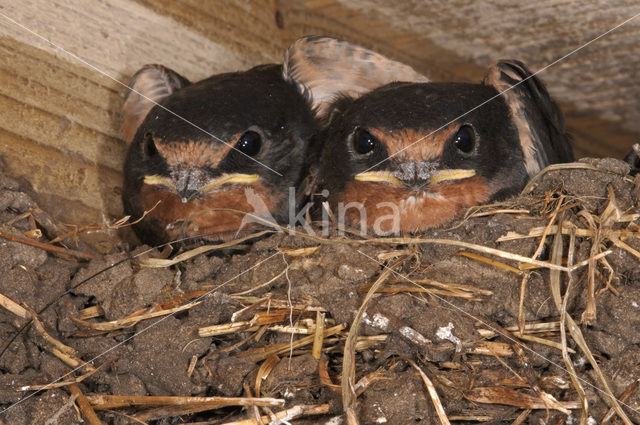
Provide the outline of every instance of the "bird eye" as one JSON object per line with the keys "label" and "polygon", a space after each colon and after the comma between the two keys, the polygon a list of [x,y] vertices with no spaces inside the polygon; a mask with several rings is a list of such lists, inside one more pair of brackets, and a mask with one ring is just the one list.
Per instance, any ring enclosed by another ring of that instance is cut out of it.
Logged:
{"label": "bird eye", "polygon": [[356,131],[353,142],[355,151],[360,154],[367,154],[373,151],[379,143],[376,137],[375,137],[369,132],[363,129],[360,129]]}
{"label": "bird eye", "polygon": [[254,131],[246,131],[240,138],[237,144],[236,143],[236,148],[245,154],[249,156],[255,156],[260,150],[262,141],[260,134]]}
{"label": "bird eye", "polygon": [[144,136],[142,146],[144,156],[148,158],[158,155],[158,152],[152,133],[148,132]]}
{"label": "bird eye", "polygon": [[454,138],[454,144],[458,150],[464,153],[470,153],[474,150],[476,143],[475,134],[472,128],[468,125],[463,125],[456,134]]}

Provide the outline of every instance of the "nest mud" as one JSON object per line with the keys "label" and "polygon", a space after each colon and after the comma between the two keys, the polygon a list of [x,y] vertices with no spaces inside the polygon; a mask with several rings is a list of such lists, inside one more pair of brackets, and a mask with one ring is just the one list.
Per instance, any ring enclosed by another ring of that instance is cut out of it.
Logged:
{"label": "nest mud", "polygon": [[480,423],[501,424],[640,423],[640,211],[638,207],[640,180],[630,177],[625,163],[607,159],[565,164],[543,171],[520,196],[502,204],[477,207],[450,225],[416,236],[378,239],[336,234],[325,238],[269,230],[260,238],[187,252],[168,260],[165,253],[140,247],[99,254],[81,241],[86,234],[102,230],[68,228],[46,215],[18,183],[0,174],[0,340],[5,350],[0,358],[0,422],[6,424],[85,423],[132,424],[333,424]]}

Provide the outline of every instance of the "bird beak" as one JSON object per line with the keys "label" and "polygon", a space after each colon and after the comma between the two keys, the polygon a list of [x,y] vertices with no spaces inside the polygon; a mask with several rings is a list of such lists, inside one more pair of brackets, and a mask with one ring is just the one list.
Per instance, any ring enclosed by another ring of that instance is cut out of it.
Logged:
{"label": "bird beak", "polygon": [[398,179],[392,172],[388,171],[372,171],[360,173],[355,175],[355,180],[361,181],[374,182],[384,182],[389,183],[395,185],[401,185],[403,184],[402,180]]}
{"label": "bird beak", "polygon": [[444,181],[459,180],[466,179],[472,177],[476,174],[476,171],[471,169],[451,169],[449,170],[441,170],[437,172],[429,179],[429,183],[434,184]]}
{"label": "bird beak", "polygon": [[199,173],[187,171],[182,171],[177,174],[177,178],[173,178],[155,175],[145,176],[144,183],[150,185],[158,185],[166,187],[180,196],[183,202],[186,202],[195,194],[207,191],[226,184],[251,184],[259,180],[259,174],[240,174],[242,173],[223,174],[215,179],[201,181]]}
{"label": "bird beak", "polygon": [[[476,170],[466,169],[450,169],[448,170],[440,170],[432,172],[429,177],[425,179],[425,183],[434,184],[446,181],[459,180],[469,178],[476,174]],[[393,185],[403,185],[408,184],[407,180],[399,178],[396,173],[389,171],[370,171],[357,174],[356,173],[355,180],[373,182],[382,182],[389,183]]]}
{"label": "bird beak", "polygon": [[248,174],[234,173],[232,174],[224,174],[217,178],[212,180],[198,189],[199,192],[203,192],[225,184],[229,184],[233,183],[238,184],[251,184],[259,180],[259,174]]}

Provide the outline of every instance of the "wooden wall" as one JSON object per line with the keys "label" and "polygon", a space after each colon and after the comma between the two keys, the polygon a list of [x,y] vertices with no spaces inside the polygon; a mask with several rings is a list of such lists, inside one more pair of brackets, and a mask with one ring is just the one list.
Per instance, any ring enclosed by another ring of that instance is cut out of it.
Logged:
{"label": "wooden wall", "polygon": [[[116,80],[127,82],[132,73],[146,63],[163,63],[195,81],[217,72],[244,69],[260,63],[279,61],[287,44],[304,34],[325,34],[357,42],[413,66],[436,80],[480,81],[488,64],[498,58],[521,58],[535,71],[640,12],[637,3],[618,0],[586,2],[572,1],[547,1],[532,3],[512,1],[473,2],[454,0],[444,3],[430,0],[391,2],[380,0],[110,0],[98,1],[70,0],[0,0],[0,155],[4,169],[13,175],[25,177],[41,195],[40,203],[68,223],[94,223],[121,216],[120,175],[125,149],[119,133],[122,100],[125,89]],[[640,136],[640,17],[553,66],[540,75],[564,109],[579,155],[621,157]],[[83,60],[56,49],[55,43]]]}

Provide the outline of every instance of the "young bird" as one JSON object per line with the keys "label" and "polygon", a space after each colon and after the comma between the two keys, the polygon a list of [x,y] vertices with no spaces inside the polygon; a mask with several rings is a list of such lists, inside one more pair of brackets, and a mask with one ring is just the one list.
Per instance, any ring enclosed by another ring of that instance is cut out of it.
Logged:
{"label": "young bird", "polygon": [[[338,220],[371,233],[382,234],[420,231],[446,223],[470,206],[503,199],[519,192],[533,175],[549,164],[574,160],[572,150],[565,132],[562,114],[540,81],[520,61],[504,60],[492,64],[482,84],[428,82],[427,77],[404,78],[411,73],[395,76],[396,83],[384,77],[377,84],[369,79],[366,89],[334,90],[339,84],[341,69],[353,66],[353,57],[368,59],[374,52],[339,40],[312,37],[299,40],[290,49],[284,64],[290,73],[311,95],[322,99],[321,114],[326,123],[318,140],[324,144],[316,177],[318,188],[328,190],[328,202]],[[327,66],[323,56],[327,49],[343,50],[343,59]],[[378,60],[369,62],[370,74],[379,66],[388,66],[393,60]]]}
{"label": "young bird", "polygon": [[[135,220],[145,216],[134,228],[140,239],[147,244],[165,243],[179,238],[199,236],[209,240],[227,240],[235,237],[239,230],[263,225],[245,215],[223,210],[237,210],[283,224],[295,225],[299,215],[297,208],[305,196],[298,189],[310,163],[310,146],[317,132],[318,115],[312,109],[322,110],[323,102],[312,103],[308,86],[299,82],[288,67],[279,65],[262,65],[246,71],[216,75],[194,84],[170,69],[157,65],[148,65],[137,72],[130,83],[132,89],[125,98],[123,134],[130,146],[124,169],[123,199],[125,210]],[[358,90],[369,90],[379,83],[382,75],[401,75],[410,68],[394,62],[382,71],[361,69],[357,59],[349,69],[343,69],[335,87],[328,81],[323,81],[324,86],[343,91],[353,87]],[[328,69],[344,55],[342,49],[333,49],[331,43],[324,43],[323,50],[324,69]],[[372,53],[368,59],[386,61],[382,56]],[[314,88],[314,99],[322,100],[321,93]],[[406,78],[417,78],[412,69]]]}
{"label": "young bird", "polygon": [[124,136],[130,145],[124,168],[124,182],[123,199],[125,210],[135,220],[147,213],[134,228],[141,241],[150,244],[164,243],[175,239],[200,235],[207,240],[233,239],[239,229],[258,226],[243,215],[220,209],[233,209],[285,222],[289,211],[289,188],[298,185],[306,168],[308,146],[317,128],[309,104],[293,82],[286,81],[280,65],[262,65],[246,71],[216,75],[194,84],[170,69],[157,65],[148,65],[135,73],[124,106]]}

